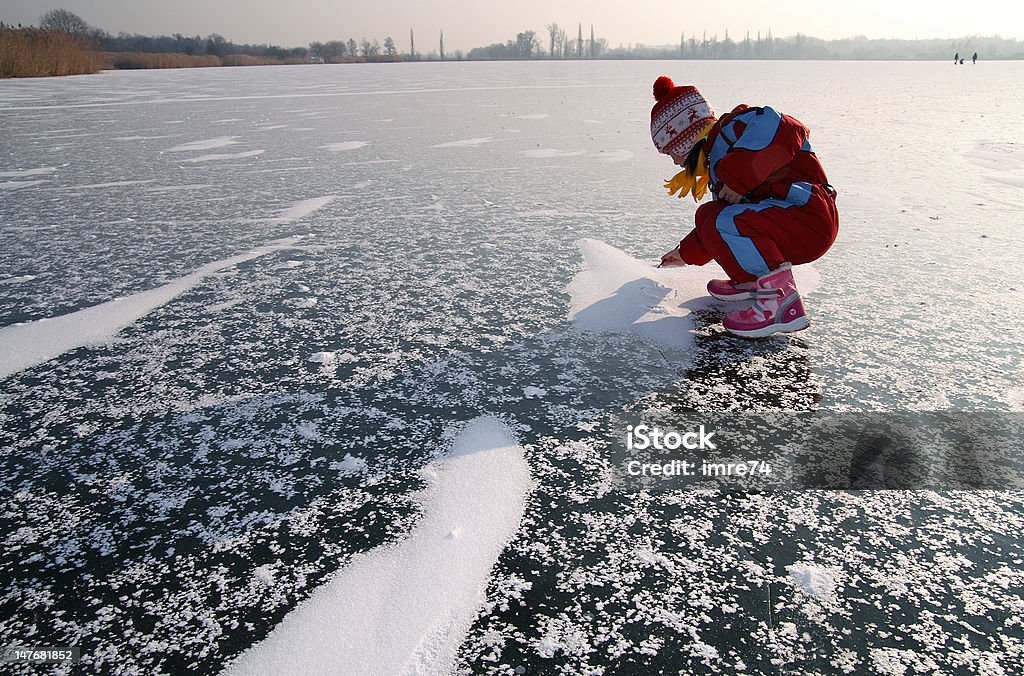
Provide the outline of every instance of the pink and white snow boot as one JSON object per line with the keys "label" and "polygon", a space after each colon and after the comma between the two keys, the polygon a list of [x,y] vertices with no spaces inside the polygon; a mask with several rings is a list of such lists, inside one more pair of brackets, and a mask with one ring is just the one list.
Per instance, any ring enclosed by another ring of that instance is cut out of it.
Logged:
{"label": "pink and white snow boot", "polygon": [[774,271],[757,279],[755,286],[756,297],[752,306],[742,310],[727,313],[723,320],[724,327],[731,333],[738,336],[752,338],[764,337],[779,332],[794,332],[807,328],[810,324],[798,291],[797,291],[790,263],[785,263]]}
{"label": "pink and white snow boot", "polygon": [[752,299],[756,297],[756,282],[747,282],[735,283],[730,280],[712,279],[707,284],[708,293],[715,298],[727,302],[746,300]]}

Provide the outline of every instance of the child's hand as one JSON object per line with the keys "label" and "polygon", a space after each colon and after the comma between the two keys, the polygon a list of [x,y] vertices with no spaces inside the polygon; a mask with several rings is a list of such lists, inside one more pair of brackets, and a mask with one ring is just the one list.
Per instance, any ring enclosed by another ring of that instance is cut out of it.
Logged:
{"label": "child's hand", "polygon": [[731,204],[736,204],[740,202],[745,198],[740,194],[727,186],[723,184],[718,194],[720,199]]}
{"label": "child's hand", "polygon": [[659,267],[685,266],[687,265],[682,259],[679,252],[679,248],[678,246],[662,256]]}

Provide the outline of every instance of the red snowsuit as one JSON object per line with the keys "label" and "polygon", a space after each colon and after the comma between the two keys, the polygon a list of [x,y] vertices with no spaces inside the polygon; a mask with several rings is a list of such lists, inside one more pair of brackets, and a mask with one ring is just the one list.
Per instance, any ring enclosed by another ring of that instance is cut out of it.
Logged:
{"label": "red snowsuit", "polygon": [[[835,194],[808,141],[810,131],[795,118],[778,113],[770,107],[756,108],[741,105],[715,123],[704,145],[714,201],[701,205],[695,214],[696,227],[680,243],[679,254],[686,264],[703,265],[715,259],[734,282],[751,281],[776,269],[783,263],[802,264],[818,259],[832,246],[838,232],[838,214],[834,200]],[[745,197],[738,205],[718,200],[718,194],[723,184]]]}

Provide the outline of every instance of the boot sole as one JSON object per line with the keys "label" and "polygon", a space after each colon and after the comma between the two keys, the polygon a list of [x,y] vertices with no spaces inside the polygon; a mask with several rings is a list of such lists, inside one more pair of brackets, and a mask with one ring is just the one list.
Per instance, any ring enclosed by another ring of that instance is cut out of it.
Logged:
{"label": "boot sole", "polygon": [[708,293],[714,298],[726,302],[748,301],[756,298],[756,295],[752,293],[741,294],[723,295],[716,294],[709,291]]}
{"label": "boot sole", "polygon": [[727,331],[737,336],[747,338],[759,338],[768,336],[777,333],[791,333],[803,330],[809,327],[810,323],[808,318],[805,316],[787,323],[775,324],[769,325],[758,329],[748,330],[742,330],[732,329],[725,327]]}

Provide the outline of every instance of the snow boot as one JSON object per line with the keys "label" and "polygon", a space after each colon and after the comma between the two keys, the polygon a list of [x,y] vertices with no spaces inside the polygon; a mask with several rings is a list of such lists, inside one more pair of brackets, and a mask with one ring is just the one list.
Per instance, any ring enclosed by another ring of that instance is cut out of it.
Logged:
{"label": "snow boot", "polygon": [[727,313],[723,320],[723,325],[729,332],[742,337],[755,338],[767,336],[779,332],[793,332],[808,328],[809,322],[799,292],[797,291],[790,263],[785,263],[777,269],[757,279],[756,284],[756,297],[752,306],[742,310]]}
{"label": "snow boot", "polygon": [[756,282],[749,282],[735,283],[730,280],[712,279],[707,284],[708,293],[715,298],[727,302],[747,300],[752,299],[756,297]]}

